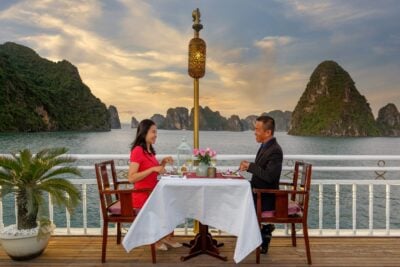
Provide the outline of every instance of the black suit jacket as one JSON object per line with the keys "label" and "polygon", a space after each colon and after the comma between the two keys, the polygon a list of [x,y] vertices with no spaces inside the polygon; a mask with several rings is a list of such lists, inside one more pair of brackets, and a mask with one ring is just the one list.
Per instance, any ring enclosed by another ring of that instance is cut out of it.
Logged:
{"label": "black suit jacket", "polygon": [[[282,150],[280,146],[277,142],[275,137],[267,142],[267,146],[260,149],[258,153],[254,163],[250,163],[248,170],[252,174],[251,184],[252,188],[267,189],[279,189],[279,182],[282,169],[283,155]],[[262,194],[262,211],[275,209],[275,194]]]}

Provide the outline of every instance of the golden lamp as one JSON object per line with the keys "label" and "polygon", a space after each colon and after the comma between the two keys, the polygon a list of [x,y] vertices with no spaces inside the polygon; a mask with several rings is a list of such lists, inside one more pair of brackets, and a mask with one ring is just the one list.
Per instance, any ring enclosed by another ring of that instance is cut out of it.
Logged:
{"label": "golden lamp", "polygon": [[194,101],[193,124],[193,134],[194,140],[193,144],[194,148],[199,148],[199,79],[205,75],[206,55],[206,42],[199,37],[199,33],[203,26],[200,22],[200,18],[201,14],[198,8],[192,12],[193,21],[194,37],[189,41],[188,64],[188,73],[194,80]]}

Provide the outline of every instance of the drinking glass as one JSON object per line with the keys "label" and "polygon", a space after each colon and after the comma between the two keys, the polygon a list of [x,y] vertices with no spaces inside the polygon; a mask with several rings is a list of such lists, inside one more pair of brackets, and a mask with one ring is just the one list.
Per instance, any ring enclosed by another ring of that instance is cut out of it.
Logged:
{"label": "drinking glass", "polygon": [[188,172],[192,172],[193,168],[193,160],[191,159],[187,159],[186,161],[186,165],[188,169]]}

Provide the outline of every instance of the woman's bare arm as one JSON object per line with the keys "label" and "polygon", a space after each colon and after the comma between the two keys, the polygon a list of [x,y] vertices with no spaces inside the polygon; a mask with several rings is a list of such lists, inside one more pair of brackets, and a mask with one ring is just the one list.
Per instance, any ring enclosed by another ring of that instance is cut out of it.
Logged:
{"label": "woman's bare arm", "polygon": [[164,166],[158,166],[152,167],[146,170],[140,172],[138,171],[139,167],[139,164],[135,162],[131,163],[130,162],[128,176],[128,180],[130,183],[134,183],[139,181],[143,179],[149,175],[154,172],[160,173],[164,171]]}

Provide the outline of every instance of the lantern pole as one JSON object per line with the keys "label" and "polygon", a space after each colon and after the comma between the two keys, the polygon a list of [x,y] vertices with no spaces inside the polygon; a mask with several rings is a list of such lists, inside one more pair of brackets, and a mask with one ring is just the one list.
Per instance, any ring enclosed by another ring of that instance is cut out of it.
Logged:
{"label": "lantern pole", "polygon": [[188,73],[194,80],[193,84],[194,88],[193,119],[193,148],[199,148],[199,79],[203,77],[205,73],[206,46],[206,43],[199,37],[199,33],[203,26],[200,22],[200,18],[201,14],[198,8],[192,11],[193,23],[192,27],[194,30],[194,38],[190,41],[189,46],[189,60]]}
{"label": "lantern pole", "polygon": [[199,148],[199,78],[194,78],[194,107],[193,126],[194,124],[193,133],[193,138],[194,136],[193,144],[194,148]]}

